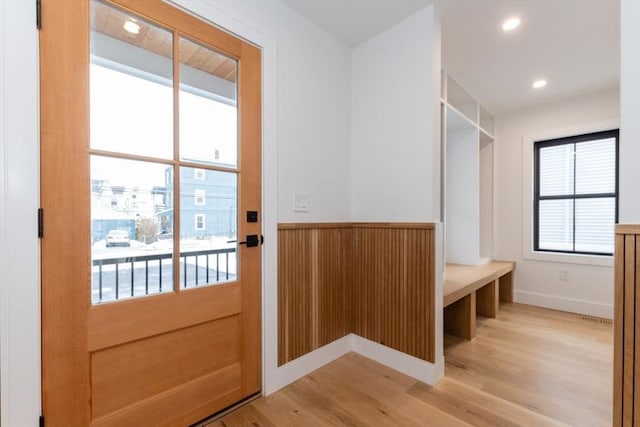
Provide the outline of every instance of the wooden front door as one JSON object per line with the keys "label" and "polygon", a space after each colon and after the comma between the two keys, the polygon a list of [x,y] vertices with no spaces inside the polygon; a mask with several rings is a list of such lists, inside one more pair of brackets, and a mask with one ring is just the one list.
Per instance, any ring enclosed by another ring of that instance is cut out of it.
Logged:
{"label": "wooden front door", "polygon": [[41,200],[43,211],[42,267],[42,318],[43,412],[47,426],[137,426],[188,425],[257,393],[261,390],[261,226],[261,50],[160,0],[43,0],[40,38],[41,98]]}

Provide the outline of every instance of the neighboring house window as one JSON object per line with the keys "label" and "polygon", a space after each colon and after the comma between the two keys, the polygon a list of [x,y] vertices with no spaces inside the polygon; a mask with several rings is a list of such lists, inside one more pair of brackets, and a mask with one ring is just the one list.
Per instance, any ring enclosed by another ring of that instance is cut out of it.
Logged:
{"label": "neighboring house window", "polygon": [[195,198],[195,205],[205,205],[205,190],[195,190],[194,196]]}
{"label": "neighboring house window", "polygon": [[203,169],[196,169],[198,168],[194,169],[194,178],[200,180],[204,180],[205,178],[205,170]]}
{"label": "neighboring house window", "polygon": [[205,215],[203,214],[196,214],[195,217],[195,230],[205,230]]}
{"label": "neighboring house window", "polygon": [[618,169],[618,148],[619,130],[606,131],[550,140],[534,142],[535,169],[534,190],[534,250],[567,253],[602,255],[612,255],[614,244],[614,226],[617,221]]}

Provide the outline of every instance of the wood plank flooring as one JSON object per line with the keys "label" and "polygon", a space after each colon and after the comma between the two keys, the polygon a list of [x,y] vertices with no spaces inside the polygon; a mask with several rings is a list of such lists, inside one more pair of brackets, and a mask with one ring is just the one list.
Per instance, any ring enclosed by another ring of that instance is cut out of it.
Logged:
{"label": "wood plank flooring", "polygon": [[445,335],[446,376],[434,388],[354,353],[348,354],[266,398],[260,398],[218,420],[204,425],[209,427],[336,426],[487,426],[557,426],[602,427],[611,425],[612,407],[612,324],[594,319],[586,319],[582,316],[518,304],[502,304],[497,319],[478,318],[477,337],[472,342]]}

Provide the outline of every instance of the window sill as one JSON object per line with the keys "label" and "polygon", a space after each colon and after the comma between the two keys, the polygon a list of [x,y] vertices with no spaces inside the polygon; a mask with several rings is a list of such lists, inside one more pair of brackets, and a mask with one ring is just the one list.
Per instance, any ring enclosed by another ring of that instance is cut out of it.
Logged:
{"label": "window sill", "polygon": [[607,267],[613,267],[614,263],[614,257],[606,255],[596,255],[574,254],[534,251],[525,251],[523,258],[528,260],[552,262],[577,264]]}

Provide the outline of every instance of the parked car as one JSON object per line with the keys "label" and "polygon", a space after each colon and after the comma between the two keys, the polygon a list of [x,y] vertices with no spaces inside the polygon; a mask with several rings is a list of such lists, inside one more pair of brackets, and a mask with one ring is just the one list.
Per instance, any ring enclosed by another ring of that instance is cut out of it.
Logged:
{"label": "parked car", "polygon": [[129,247],[130,245],[130,239],[128,231],[124,230],[110,230],[106,237],[106,247],[120,246]]}

